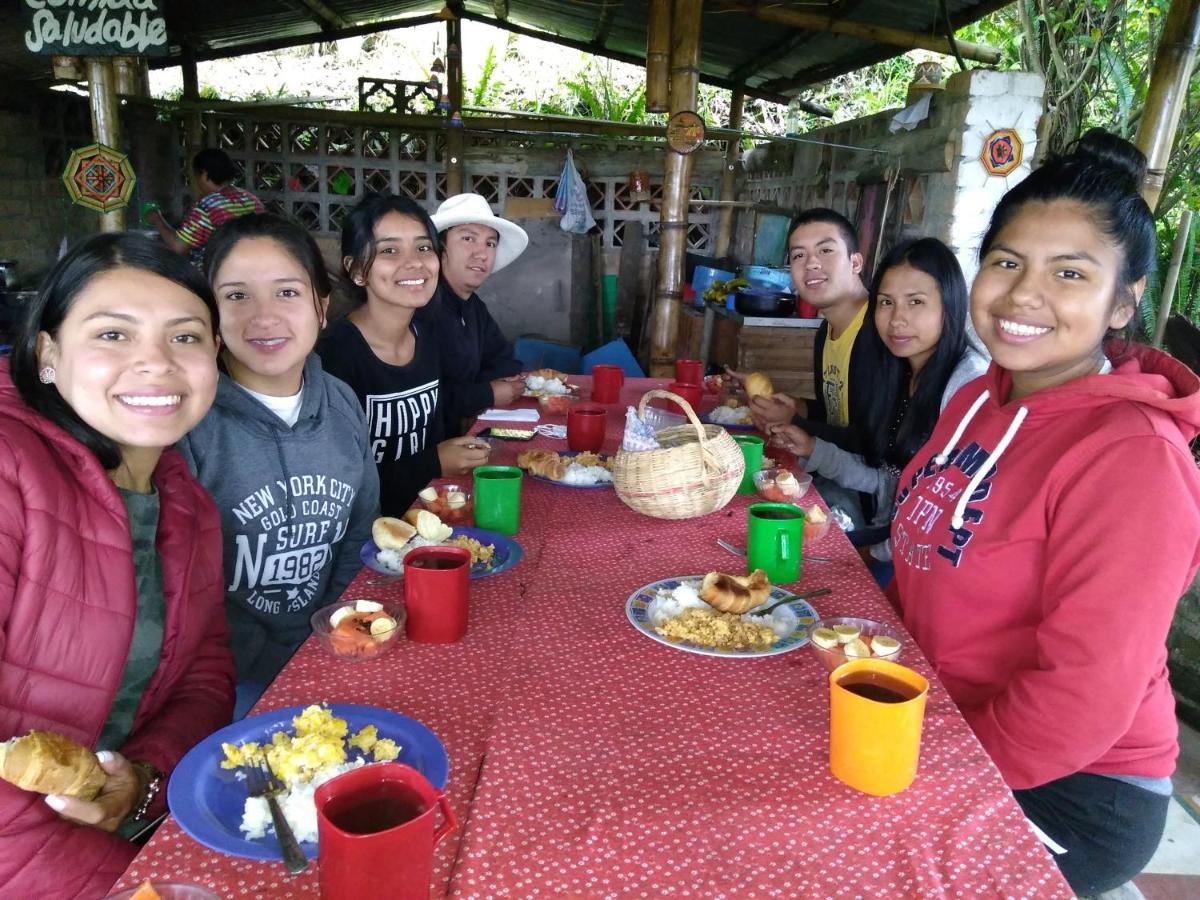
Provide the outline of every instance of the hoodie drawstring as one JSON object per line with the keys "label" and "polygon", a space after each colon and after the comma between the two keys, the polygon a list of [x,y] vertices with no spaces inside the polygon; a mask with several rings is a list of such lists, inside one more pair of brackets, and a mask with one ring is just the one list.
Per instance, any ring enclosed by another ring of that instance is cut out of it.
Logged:
{"label": "hoodie drawstring", "polygon": [[[1027,407],[1021,405],[1001,439],[985,461],[971,478],[956,504],[951,520],[952,529],[963,528],[965,509],[976,490],[994,468],[1021,426],[1028,413]],[[948,462],[950,453],[963,436],[970,422],[989,396],[989,391],[984,390],[962,418],[944,449],[933,458],[936,465],[944,465]]]}

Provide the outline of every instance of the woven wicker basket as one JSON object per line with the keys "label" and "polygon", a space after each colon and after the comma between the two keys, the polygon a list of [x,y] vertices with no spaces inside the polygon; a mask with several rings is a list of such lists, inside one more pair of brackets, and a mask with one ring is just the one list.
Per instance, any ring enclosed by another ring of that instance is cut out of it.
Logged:
{"label": "woven wicker basket", "polygon": [[622,450],[617,453],[613,467],[613,479],[617,496],[633,510],[652,517],[666,519],[686,519],[706,515],[725,506],[735,494],[743,477],[745,465],[741,450],[725,429],[719,426],[702,424],[689,404],[679,396],[663,390],[653,390],[642,396],[637,414],[644,419],[647,405],[653,399],[664,398],[674,401],[684,410],[691,424],[674,426],[659,430],[656,435],[661,447],[655,450],[635,452]]}

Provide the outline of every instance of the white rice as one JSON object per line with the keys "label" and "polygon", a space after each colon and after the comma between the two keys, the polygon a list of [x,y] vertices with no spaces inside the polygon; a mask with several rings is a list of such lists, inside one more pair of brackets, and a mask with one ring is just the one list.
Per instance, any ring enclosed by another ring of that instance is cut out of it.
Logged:
{"label": "white rice", "polygon": [[417,548],[427,546],[441,546],[440,542],[429,540],[415,534],[400,551],[390,550],[380,550],[376,556],[376,562],[382,567],[395,574],[404,574],[403,562],[408,553]]}
{"label": "white rice", "polygon": [[613,482],[611,472],[603,466],[584,466],[577,463],[571,463],[567,468],[561,483],[573,485],[592,485]]}
{"label": "white rice", "polygon": [[752,420],[748,407],[735,407],[719,406],[711,411],[708,416],[708,420],[712,423],[722,425],[742,425],[751,424]]}
{"label": "white rice", "polygon": [[[647,609],[649,620],[653,626],[660,626],[668,620],[680,615],[689,608],[712,609],[697,593],[701,583],[684,581],[673,589],[660,589]],[[788,611],[786,607],[781,607],[767,615],[755,615],[748,613],[741,616],[742,620],[771,628],[779,638],[785,638],[791,633],[796,624],[794,613]]]}
{"label": "white rice", "polygon": [[[297,840],[302,843],[317,843],[318,837],[317,816],[314,797],[317,787],[336,776],[366,764],[366,759],[358,759],[339,765],[330,767],[318,775],[310,782],[295,785],[287,792],[278,796],[279,805]],[[248,797],[245,802],[240,831],[249,839],[263,838],[269,831],[273,833],[274,828],[267,800],[260,797],[254,798]]]}
{"label": "white rice", "polygon": [[525,380],[527,390],[532,391],[539,391],[547,395],[561,395],[569,393],[570,389],[566,386],[562,380],[558,378],[546,378],[536,375],[528,375]]}

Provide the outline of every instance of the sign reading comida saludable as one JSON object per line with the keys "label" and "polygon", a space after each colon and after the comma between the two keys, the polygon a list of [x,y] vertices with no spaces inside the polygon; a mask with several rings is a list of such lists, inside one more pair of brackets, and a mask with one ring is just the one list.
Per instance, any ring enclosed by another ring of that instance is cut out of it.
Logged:
{"label": "sign reading comida saludable", "polygon": [[27,23],[24,39],[27,49],[33,53],[80,56],[134,55],[161,56],[169,53],[166,23],[163,11],[165,0],[20,0]]}

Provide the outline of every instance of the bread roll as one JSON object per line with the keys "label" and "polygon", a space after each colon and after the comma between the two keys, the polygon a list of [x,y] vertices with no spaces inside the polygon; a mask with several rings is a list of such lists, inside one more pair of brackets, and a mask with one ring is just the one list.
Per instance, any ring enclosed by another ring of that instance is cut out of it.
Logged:
{"label": "bread roll", "polygon": [[400,551],[417,532],[413,525],[400,519],[389,517],[379,517],[374,522],[372,528],[372,538],[380,550]]}
{"label": "bread roll", "polygon": [[35,730],[24,736],[0,743],[0,777],[22,789],[45,794],[58,794],[90,801],[96,797],[108,778],[93,751],[57,733]]}
{"label": "bread roll", "polygon": [[426,510],[422,510],[417,513],[416,520],[416,531],[423,538],[430,541],[441,542],[449,539],[452,533],[452,528],[444,524],[435,513]]}
{"label": "bread roll", "polygon": [[758,372],[753,372],[745,378],[743,386],[748,397],[752,399],[757,396],[770,396],[775,393],[773,384],[770,378],[765,374]]}
{"label": "bread roll", "polygon": [[706,575],[702,583],[699,593],[700,598],[717,610],[740,615],[764,603],[769,596],[771,586],[764,571],[757,568],[750,576],[734,576],[723,573],[711,572]]}

